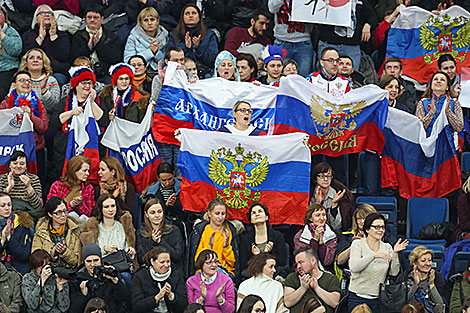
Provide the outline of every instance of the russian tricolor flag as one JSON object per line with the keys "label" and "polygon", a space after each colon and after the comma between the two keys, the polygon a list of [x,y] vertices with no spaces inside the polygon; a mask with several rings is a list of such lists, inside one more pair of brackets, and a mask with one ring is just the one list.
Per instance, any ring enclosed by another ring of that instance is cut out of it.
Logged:
{"label": "russian tricolor flag", "polygon": [[8,109],[0,110],[0,174],[4,174],[8,172],[8,162],[12,153],[17,150],[25,152],[28,160],[28,164],[27,168],[29,173],[37,174],[36,149],[34,137],[33,125],[28,115],[21,108],[15,107],[14,108]]}
{"label": "russian tricolor flag", "polygon": [[459,163],[456,151],[456,137],[449,123],[443,109],[433,126],[431,135],[427,137],[421,121],[415,116],[390,107],[387,122],[383,131],[385,138],[385,145],[382,155],[382,187],[399,189],[400,196],[405,198],[416,197],[441,197],[461,187],[461,175]]}
{"label": "russian tricolor flag", "polygon": [[153,183],[157,180],[156,170],[161,161],[157,146],[153,136],[151,127],[152,123],[153,109],[151,104],[149,104],[144,118],[140,124],[116,117],[112,120],[105,133],[101,141],[102,144],[110,149],[109,155],[115,157],[121,161],[126,173],[126,179],[134,184],[137,193],[141,193],[149,185]]}
{"label": "russian tricolor flag", "polygon": [[382,129],[386,121],[388,102],[388,92],[383,90],[376,86],[370,85],[348,92],[341,99],[337,99],[296,74],[281,78],[276,105],[276,110],[273,124],[274,128],[273,134],[281,134],[295,132],[304,132],[309,134],[312,154],[323,154],[333,156],[360,152],[366,149],[381,152],[384,144]]}
{"label": "russian tricolor flag", "polygon": [[72,117],[68,137],[65,160],[63,171],[64,174],[68,162],[73,156],[80,155],[88,157],[91,161],[91,165],[90,167],[88,181],[95,184],[99,183],[98,171],[100,160],[98,147],[99,143],[98,136],[102,133],[96,122],[91,107],[90,98],[89,96],[85,102],[84,112],[78,115]]}
{"label": "russian tricolor flag", "polygon": [[181,129],[181,146],[178,158],[178,166],[183,176],[181,187],[181,202],[185,209],[199,212],[204,211],[209,201],[217,197],[223,200],[228,208],[228,218],[242,220],[247,222],[246,214],[249,206],[255,200],[268,206],[270,213],[270,222],[274,224],[303,224],[302,220],[308,205],[310,180],[310,152],[303,142],[306,134],[298,133],[270,136],[243,136],[225,133],[187,129]]}
{"label": "russian tricolor flag", "polygon": [[407,76],[422,83],[427,83],[433,73],[437,71],[437,61],[442,54],[452,54],[457,63],[457,69],[460,73],[460,68],[470,66],[470,57],[468,57],[470,41],[468,34],[470,30],[470,13],[458,6],[452,6],[448,9],[441,11],[439,16],[418,7],[407,7],[401,5],[400,10],[400,14],[393,24],[389,32],[387,44],[387,58],[393,57],[401,59],[403,66],[403,75]]}
{"label": "russian tricolor flag", "polygon": [[153,125],[153,131],[157,141],[172,144],[180,144],[174,137],[174,131],[179,128],[190,128],[214,131],[228,123],[234,124],[232,110],[234,104],[241,99],[250,103],[253,110],[252,120],[253,125],[267,132],[274,112],[277,88],[269,86],[256,86],[251,83],[243,83],[230,81],[220,78],[215,78],[200,80],[193,84],[188,83],[185,71],[176,69],[177,64],[170,61],[165,74],[164,84],[162,87],[155,110]]}

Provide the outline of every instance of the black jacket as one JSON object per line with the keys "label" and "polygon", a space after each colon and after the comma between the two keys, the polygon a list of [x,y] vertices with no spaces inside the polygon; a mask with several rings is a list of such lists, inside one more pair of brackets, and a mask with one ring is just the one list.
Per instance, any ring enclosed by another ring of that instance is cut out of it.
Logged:
{"label": "black jacket", "polygon": [[183,271],[184,249],[183,239],[179,228],[175,226],[171,227],[167,232],[165,230],[160,243],[156,243],[151,237],[144,237],[143,233],[148,230],[144,224],[141,229],[136,232],[136,246],[138,262],[141,267],[144,263],[143,258],[145,254],[151,250],[155,246],[161,245],[165,247],[169,250],[171,257],[172,264],[174,264],[175,269]]}
{"label": "black jacket", "polygon": [[[209,223],[208,221],[204,221],[195,225],[191,234],[189,238],[189,244],[187,256],[189,258],[187,263],[188,265],[188,275],[190,276],[194,275],[195,271],[195,255],[199,245],[203,232],[205,228]],[[239,250],[239,239],[235,227],[231,223],[227,221],[232,235],[232,239],[231,243],[235,258],[235,278],[237,279],[240,273]]]}
{"label": "black jacket", "polygon": [[417,97],[415,88],[413,83],[406,81],[402,78],[400,76],[399,80],[404,89],[404,92],[397,98],[397,102],[405,104],[408,108],[408,112],[412,114],[415,114],[417,103],[419,100]]}
{"label": "black jacket", "polygon": [[[121,277],[119,281],[116,285],[110,280],[106,278],[101,282],[97,279],[90,276],[87,270],[83,267],[78,272],[78,278],[75,282],[70,282],[70,296],[71,300],[69,313],[81,313],[83,312],[88,301],[93,298],[98,297],[104,300],[109,309],[108,313],[123,313],[128,312],[126,305],[129,296],[127,288]],[[87,296],[84,296],[81,291],[80,286],[81,282],[87,280],[88,280],[87,284],[88,290]]]}
{"label": "black jacket", "polygon": [[[252,246],[255,241],[255,233],[253,225],[248,225],[247,230],[240,235],[240,266],[242,271],[247,268],[249,259],[253,256],[252,251]],[[273,248],[270,254],[274,255],[276,259],[276,266],[286,266],[286,253],[285,240],[282,234],[278,231],[268,228],[268,242],[272,241],[274,244]]]}
{"label": "black jacket", "polygon": [[[149,313],[154,312],[154,310],[158,305],[154,298],[160,291],[158,284],[152,279],[149,268],[143,267],[136,272],[133,279],[131,287],[131,295],[133,311],[135,313]],[[167,281],[160,283],[162,286],[167,282],[171,285],[171,289],[175,297],[172,302],[166,296],[164,299],[169,313],[178,313],[183,312],[188,303],[185,282],[181,271],[174,270],[171,274]]]}

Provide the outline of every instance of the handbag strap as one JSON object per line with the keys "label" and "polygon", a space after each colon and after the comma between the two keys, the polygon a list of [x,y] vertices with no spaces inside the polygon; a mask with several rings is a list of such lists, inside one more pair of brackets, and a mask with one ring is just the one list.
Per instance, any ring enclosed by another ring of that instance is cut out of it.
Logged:
{"label": "handbag strap", "polygon": [[459,282],[459,291],[461,303],[462,307],[463,306],[464,298],[462,287],[462,283],[460,279]]}

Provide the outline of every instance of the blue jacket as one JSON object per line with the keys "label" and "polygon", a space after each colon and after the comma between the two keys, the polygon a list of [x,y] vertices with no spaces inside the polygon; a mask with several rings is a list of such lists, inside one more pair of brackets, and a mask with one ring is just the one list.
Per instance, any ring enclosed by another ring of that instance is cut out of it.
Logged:
{"label": "blue jacket", "polygon": [[[432,129],[434,123],[441,112],[443,108],[446,104],[446,100],[447,96],[444,94],[440,96],[439,95],[439,99],[435,94],[432,94],[432,98],[431,99],[425,98],[422,99],[422,101],[426,115],[429,113],[431,107],[430,106],[433,98],[434,100],[435,98],[436,108],[436,112],[431,122],[428,126],[426,130],[427,137],[431,135]],[[450,104],[452,112],[454,109],[454,105],[455,99],[450,99]]]}
{"label": "blue jacket", "polygon": [[[150,37],[143,29],[140,25],[136,25],[131,31],[127,39],[124,51],[124,62],[128,62],[131,57],[135,55],[142,55],[145,59],[150,67],[155,70],[158,68],[158,62],[164,60],[164,56],[168,40],[168,31],[164,27],[160,25],[155,38]],[[153,53],[150,48],[150,44],[152,40],[156,40],[159,44],[159,48],[156,54]]]}
{"label": "blue jacket", "polygon": [[453,258],[459,247],[463,248],[459,251],[465,252],[469,252],[470,250],[470,239],[466,239],[466,240],[459,241],[454,243],[447,248],[446,247],[444,255],[445,261],[440,271],[443,276],[447,279],[451,268]]}
{"label": "blue jacket", "polygon": [[20,36],[16,30],[12,27],[5,24],[3,28],[6,35],[1,41],[2,47],[1,49],[3,53],[0,54],[0,71],[8,71],[19,67],[19,57],[22,51],[22,40]]}
{"label": "blue jacket", "polygon": [[202,41],[196,49],[194,49],[193,44],[191,49],[186,47],[184,39],[184,35],[180,35],[181,41],[179,42],[175,42],[174,32],[171,32],[168,43],[168,47],[173,46],[177,46],[183,49],[185,57],[193,59],[198,65],[202,65],[212,69],[214,66],[215,60],[219,52],[218,47],[217,40],[215,34],[211,29],[207,29],[207,33]]}

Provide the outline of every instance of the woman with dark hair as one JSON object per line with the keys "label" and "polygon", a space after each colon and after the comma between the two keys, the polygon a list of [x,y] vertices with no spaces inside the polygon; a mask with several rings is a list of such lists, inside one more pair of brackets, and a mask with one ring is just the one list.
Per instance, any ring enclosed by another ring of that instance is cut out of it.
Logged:
{"label": "woman with dark hair", "polygon": [[331,270],[333,267],[333,263],[337,245],[337,237],[335,233],[327,223],[327,213],[325,208],[319,204],[310,204],[306,212],[303,220],[305,225],[294,237],[293,241],[294,245],[294,250],[296,250],[303,246],[309,246],[318,256],[318,260],[325,269]]}
{"label": "woman with dark hair", "polygon": [[269,221],[269,212],[267,207],[263,204],[254,201],[250,206],[247,213],[247,217],[250,223],[246,228],[246,231],[240,235],[240,267],[242,271],[242,276],[247,275],[244,273],[248,266],[248,262],[252,257],[261,253],[271,253],[275,258],[277,266],[283,267],[287,265],[285,241],[283,235],[279,232],[271,228]]}
{"label": "woman with dark hair", "polygon": [[144,209],[144,224],[140,230],[136,234],[136,244],[137,256],[139,265],[144,265],[144,255],[154,247],[163,246],[170,252],[173,257],[174,268],[182,271],[183,269],[184,250],[183,239],[180,231],[177,227],[170,225],[168,220],[165,219],[165,213],[159,199],[153,198],[146,202]]}
{"label": "woman with dark hair", "polygon": [[100,178],[99,186],[98,184],[94,189],[95,201],[100,195],[105,193],[109,193],[113,195],[121,209],[129,211],[133,215],[135,210],[136,202],[134,186],[130,183],[126,182],[124,170],[119,160],[110,156],[102,158],[99,166],[98,175]]}
{"label": "woman with dark hair", "polygon": [[[425,307],[422,303],[416,301],[412,301],[404,306],[402,309],[401,313],[426,313],[428,312]],[[457,311],[459,312],[458,313],[462,313],[462,311]],[[453,312],[456,313],[457,313],[457,312]]]}
{"label": "woman with dark hair", "polygon": [[109,120],[113,120],[116,117],[139,123],[143,120],[149,103],[150,94],[133,86],[134,74],[134,68],[126,63],[119,63],[110,67],[109,72],[112,84],[109,84],[104,87],[100,95],[100,99],[103,107],[109,115]]}
{"label": "woman with dark hair", "polygon": [[240,310],[245,299],[253,295],[259,296],[265,300],[265,308],[267,313],[284,313],[289,311],[284,305],[283,300],[284,290],[282,284],[273,278],[276,271],[276,259],[271,255],[267,253],[260,253],[250,258],[248,265],[248,272],[252,277],[242,282],[239,287],[237,298],[237,306]]}
{"label": "woman with dark hair", "polygon": [[212,250],[221,257],[218,258],[217,265],[218,270],[228,275],[233,279],[239,275],[239,263],[238,236],[235,228],[231,223],[226,220],[227,208],[224,202],[217,198],[210,201],[206,209],[203,221],[194,225],[193,230],[189,239],[189,258],[188,265],[189,274],[193,274],[195,269],[194,264],[198,258],[201,251],[208,249]]}
{"label": "woman with dark hair", "polygon": [[32,239],[34,235],[34,221],[27,213],[20,211],[12,211],[12,204],[10,196],[6,193],[0,191],[0,258],[7,268],[23,275],[29,271],[28,261],[29,255],[31,251]]}
{"label": "woman with dark hair", "polygon": [[0,52],[0,99],[4,99],[9,90],[12,77],[19,67],[19,57],[22,51],[22,40],[19,34],[9,23],[7,12],[3,6],[0,6],[0,39],[1,37]]}
{"label": "woman with dark hair", "polygon": [[153,90],[151,89],[152,85],[152,80],[147,74],[147,62],[142,55],[132,55],[128,60],[128,64],[132,66],[135,69],[134,74],[133,86],[136,88],[139,88],[149,93]]}
{"label": "woman with dark hair", "polygon": [[216,37],[213,31],[209,29],[207,29],[202,20],[202,15],[200,9],[194,4],[189,3],[183,7],[177,27],[170,34],[168,46],[176,46],[182,48],[184,52],[184,56],[193,59],[197,64],[198,69],[202,69],[205,74],[210,73],[216,57],[218,53],[218,46]]}
{"label": "woman with dark hair", "polygon": [[397,99],[401,94],[402,88],[403,88],[399,80],[399,79],[394,76],[390,75],[382,75],[382,76],[379,83],[380,88],[381,88],[388,91],[389,93],[389,106],[392,107],[402,110],[409,113],[409,108],[406,106],[407,105],[397,101]]}
{"label": "woman with dark hair", "polygon": [[89,158],[79,155],[71,158],[66,167],[64,175],[57,181],[53,183],[47,196],[48,201],[52,197],[57,196],[63,198],[67,204],[68,211],[74,211],[78,216],[83,215],[89,217],[95,204],[93,186],[88,181],[88,179],[91,162]]}
{"label": "woman with dark hair", "polygon": [[0,175],[0,190],[9,194],[12,200],[15,210],[25,211],[37,220],[43,213],[42,208],[43,204],[42,197],[42,187],[38,176],[27,171],[27,167],[28,163],[26,154],[22,150],[17,150],[11,154],[8,164],[9,173]]}
{"label": "woman with dark hair", "polygon": [[70,304],[69,291],[69,286],[67,280],[53,273],[51,267],[52,257],[46,250],[38,249],[31,254],[29,260],[31,271],[25,274],[23,277],[21,286],[23,298],[27,307],[27,312],[46,312],[57,313],[68,312]]}
{"label": "woman with dark hair", "polygon": [[89,300],[84,310],[84,313],[109,313],[108,308],[106,304],[103,299],[99,298],[93,298]]}
{"label": "woman with dark hair", "polygon": [[[134,259],[136,253],[135,248],[135,230],[133,226],[131,214],[127,211],[122,211],[118,205],[113,195],[106,193],[99,196],[94,211],[95,215],[86,221],[80,234],[80,238],[82,246],[89,242],[94,242],[100,247],[102,256],[105,257],[117,252],[123,249],[130,259]],[[122,275],[128,285],[130,285],[131,275],[127,272],[123,272]]]}
{"label": "woman with dark hair", "polygon": [[438,70],[444,72],[449,76],[451,85],[454,89],[458,96],[460,94],[461,88],[461,81],[460,77],[457,72],[457,66],[456,61],[452,55],[450,54],[444,54],[439,57],[437,64],[438,64]]}
{"label": "woman with dark hair", "polygon": [[205,249],[198,254],[195,264],[195,269],[199,272],[186,280],[186,286],[189,304],[190,303],[196,302],[203,305],[206,309],[207,313],[220,313],[233,312],[235,308],[235,301],[234,286],[230,277],[222,272],[218,271],[219,260],[216,252],[209,249]]}
{"label": "woman with dark hair", "polygon": [[259,313],[270,312],[266,310],[266,307],[262,298],[256,295],[255,295],[249,294],[251,295],[246,296],[241,303],[237,313],[252,313],[254,312]]}
{"label": "woman with dark hair", "polygon": [[96,81],[96,76],[90,68],[82,66],[80,67],[72,67],[69,71],[71,78],[70,85],[72,88],[67,96],[62,98],[58,106],[56,105],[52,114],[50,124],[50,128],[54,128],[58,131],[55,135],[54,140],[54,160],[56,164],[56,177],[60,177],[64,166],[65,157],[68,140],[70,126],[73,116],[76,116],[84,112],[86,103],[90,103],[93,116],[99,126],[105,128],[109,123],[109,115],[104,113],[107,111],[99,105],[99,98],[94,88]]}
{"label": "woman with dark hair", "polygon": [[239,53],[236,59],[236,66],[239,72],[240,76],[240,81],[243,82],[252,82],[256,80],[257,76],[257,64],[254,58],[251,54],[243,53]]}
{"label": "woman with dark hair", "polygon": [[144,256],[144,262],[148,265],[140,269],[135,275],[132,282],[131,295],[134,312],[141,313],[159,312],[164,313],[179,313],[183,311],[188,302],[183,275],[181,270],[171,268],[171,255],[168,249],[162,246],[154,247]]}
{"label": "woman with dark hair", "polygon": [[364,222],[363,230],[366,236],[365,238],[354,240],[351,245],[349,265],[351,272],[351,276],[349,288],[349,299],[348,306],[350,311],[359,304],[365,303],[370,307],[373,312],[380,312],[380,307],[378,298],[380,284],[385,282],[388,271],[391,276],[397,275],[399,271],[399,266],[398,253],[406,248],[409,242],[406,240],[399,239],[393,248],[390,244],[382,242],[386,227],[386,220],[384,216],[376,213],[372,213],[367,216]]}
{"label": "woman with dark hair", "polygon": [[435,72],[431,78],[422,96],[422,99],[418,102],[416,110],[416,116],[421,120],[426,131],[428,137],[431,133],[433,125],[443,109],[444,111],[449,123],[455,132],[460,132],[463,128],[464,125],[462,109],[458,100],[457,99],[458,96],[451,86],[451,82],[449,76],[443,72]]}
{"label": "woman with dark hair", "polygon": [[45,217],[41,218],[36,225],[35,235],[32,244],[32,251],[42,249],[50,253],[54,262],[61,266],[73,267],[78,264],[81,246],[79,237],[80,231],[78,227],[68,216],[69,209],[67,208],[67,204],[62,198],[54,196],[49,199],[45,205],[44,209],[45,213]]}
{"label": "woman with dark hair", "polygon": [[185,309],[183,313],[206,313],[204,306],[198,303],[190,303]]}
{"label": "woman with dark hair", "polygon": [[334,178],[334,173],[332,167],[327,163],[319,163],[314,168],[311,175],[312,179],[310,193],[310,203],[320,204],[327,210],[327,218],[332,229],[339,232],[347,230],[351,228],[352,216],[354,201],[351,191],[343,184]]}

